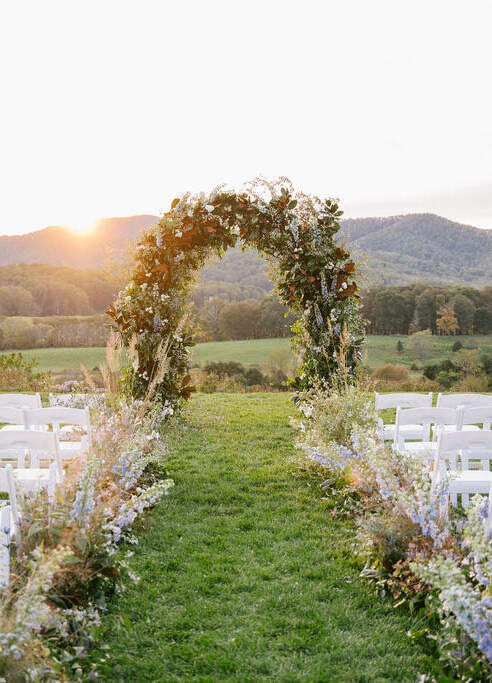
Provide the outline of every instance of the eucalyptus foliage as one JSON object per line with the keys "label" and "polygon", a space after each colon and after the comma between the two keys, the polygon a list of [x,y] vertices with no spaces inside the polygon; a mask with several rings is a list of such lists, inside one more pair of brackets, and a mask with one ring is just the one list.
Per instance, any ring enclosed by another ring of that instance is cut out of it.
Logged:
{"label": "eucalyptus foliage", "polygon": [[269,261],[280,299],[299,317],[294,329],[296,336],[295,346],[303,359],[294,385],[296,389],[307,389],[317,377],[333,382],[343,374],[344,380],[353,376],[361,356],[361,347],[364,339],[354,261],[338,240],[340,209],[334,200],[323,200],[295,192],[287,178],[274,183],[258,180],[250,184],[240,193],[217,188],[210,195],[184,196],[173,200],[171,207],[158,224],[147,229],[138,243],[134,269],[131,280],[108,311],[125,345],[136,345],[138,360],[130,370],[132,390],[138,396],[144,393],[155,372],[154,361],[159,344],[166,342],[169,362],[166,374],[160,381],[159,391],[162,397],[173,402],[188,397],[193,389],[189,372],[189,350],[193,343],[191,335],[182,321],[188,294],[195,280],[196,272],[213,253],[220,255],[239,242],[243,245],[257,248]]}

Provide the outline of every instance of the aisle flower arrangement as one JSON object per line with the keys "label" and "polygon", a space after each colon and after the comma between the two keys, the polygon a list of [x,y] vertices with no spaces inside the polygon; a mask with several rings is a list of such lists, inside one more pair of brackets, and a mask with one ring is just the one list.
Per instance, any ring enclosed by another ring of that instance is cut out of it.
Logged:
{"label": "aisle flower arrangement", "polygon": [[[128,582],[139,581],[128,568],[132,545],[139,542],[131,528],[145,510],[154,505],[167,494],[173,482],[165,476],[166,447],[163,438],[163,423],[173,411],[148,399],[129,402],[123,396],[107,397],[106,405],[92,410],[93,446],[85,458],[70,464],[53,500],[44,493],[22,499],[20,539],[11,554],[10,583],[0,597],[0,676],[4,680],[58,680],[67,677],[72,680],[87,674],[81,665],[91,641],[91,629],[99,624],[99,616],[109,593],[123,591]],[[124,549],[117,548],[124,541]]]}
{"label": "aisle flower arrangement", "polygon": [[492,675],[492,544],[488,521],[489,500],[477,495],[466,510],[448,505],[445,479],[436,489],[431,486],[430,470],[420,459],[401,455],[378,438],[372,389],[360,384],[339,390],[323,385],[300,396],[301,419],[294,422],[299,432],[297,445],[313,461],[322,467],[325,478],[323,488],[330,493],[334,511],[348,513],[355,519],[357,532],[354,548],[363,565],[361,575],[370,580],[378,591],[393,598],[398,605],[405,603],[422,617],[423,628],[409,635],[421,638],[425,636],[437,644],[444,671],[451,670],[463,680],[484,680]]}

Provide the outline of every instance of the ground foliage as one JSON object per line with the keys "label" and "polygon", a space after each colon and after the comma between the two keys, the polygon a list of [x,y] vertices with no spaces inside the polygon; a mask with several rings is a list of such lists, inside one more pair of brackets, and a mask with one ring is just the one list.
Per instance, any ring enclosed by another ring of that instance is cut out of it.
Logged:
{"label": "ground foliage", "polygon": [[189,348],[193,344],[191,335],[183,324],[183,310],[197,271],[213,253],[220,255],[238,242],[258,249],[270,263],[280,299],[300,318],[295,326],[297,349],[303,357],[296,380],[296,388],[306,388],[314,377],[331,378],[338,369],[341,339],[345,347],[344,356],[348,375],[354,372],[360,359],[363,340],[362,320],[358,312],[360,301],[354,276],[356,267],[348,252],[337,242],[341,212],[335,200],[324,200],[295,192],[287,178],[276,182],[254,181],[241,193],[217,189],[207,196],[185,196],[173,200],[170,211],[155,225],[146,230],[138,243],[134,270],[131,280],[108,312],[126,346],[135,339],[140,363],[130,371],[134,373],[133,385],[138,396],[144,392],[153,374],[156,350],[164,339],[168,339],[169,369],[159,388],[163,398],[174,401],[189,397],[192,390],[189,368]]}

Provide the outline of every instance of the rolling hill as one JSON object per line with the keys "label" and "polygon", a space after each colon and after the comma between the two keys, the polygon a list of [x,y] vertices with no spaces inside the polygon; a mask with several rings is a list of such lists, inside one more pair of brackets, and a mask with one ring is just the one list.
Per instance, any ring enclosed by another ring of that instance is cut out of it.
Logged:
{"label": "rolling hill", "polygon": [[[368,264],[371,280],[376,284],[407,284],[418,281],[438,285],[464,284],[479,287],[492,284],[492,232],[460,224],[433,214],[410,214],[390,217],[346,219],[342,221],[342,233],[354,253],[361,255]],[[41,263],[79,268],[94,268],[102,265],[109,252],[120,253],[127,249],[142,228],[157,221],[158,217],[151,215],[101,219],[91,233],[79,236],[63,226],[53,226],[21,236],[0,236],[0,265],[19,263]],[[230,249],[219,265],[213,261],[202,271],[201,280],[209,282],[232,282],[267,290],[266,264],[251,250]]]}

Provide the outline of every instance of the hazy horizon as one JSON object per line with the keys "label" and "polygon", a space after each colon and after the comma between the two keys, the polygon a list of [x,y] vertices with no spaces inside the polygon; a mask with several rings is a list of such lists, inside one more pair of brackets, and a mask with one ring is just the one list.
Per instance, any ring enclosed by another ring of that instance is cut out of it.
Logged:
{"label": "hazy horizon", "polygon": [[[118,215],[104,216],[97,219],[85,230],[76,229],[66,224],[58,224],[54,223],[47,225],[25,230],[21,232],[3,232],[0,226],[0,237],[9,236],[18,236],[33,233],[48,228],[60,227],[72,230],[76,234],[84,235],[89,233],[96,228],[99,221],[115,219],[121,219],[147,215],[158,215],[148,211],[142,211],[137,213],[133,213],[126,215]],[[370,213],[349,215],[345,211],[341,219],[355,219],[381,217],[389,217],[398,215],[415,214],[434,214],[451,221],[470,227],[474,227],[487,230],[492,228],[482,225],[475,224],[447,216],[435,210],[426,210],[422,208],[421,210],[407,211],[400,211],[396,210],[383,213],[374,212]],[[395,203],[395,207],[399,206]]]}

